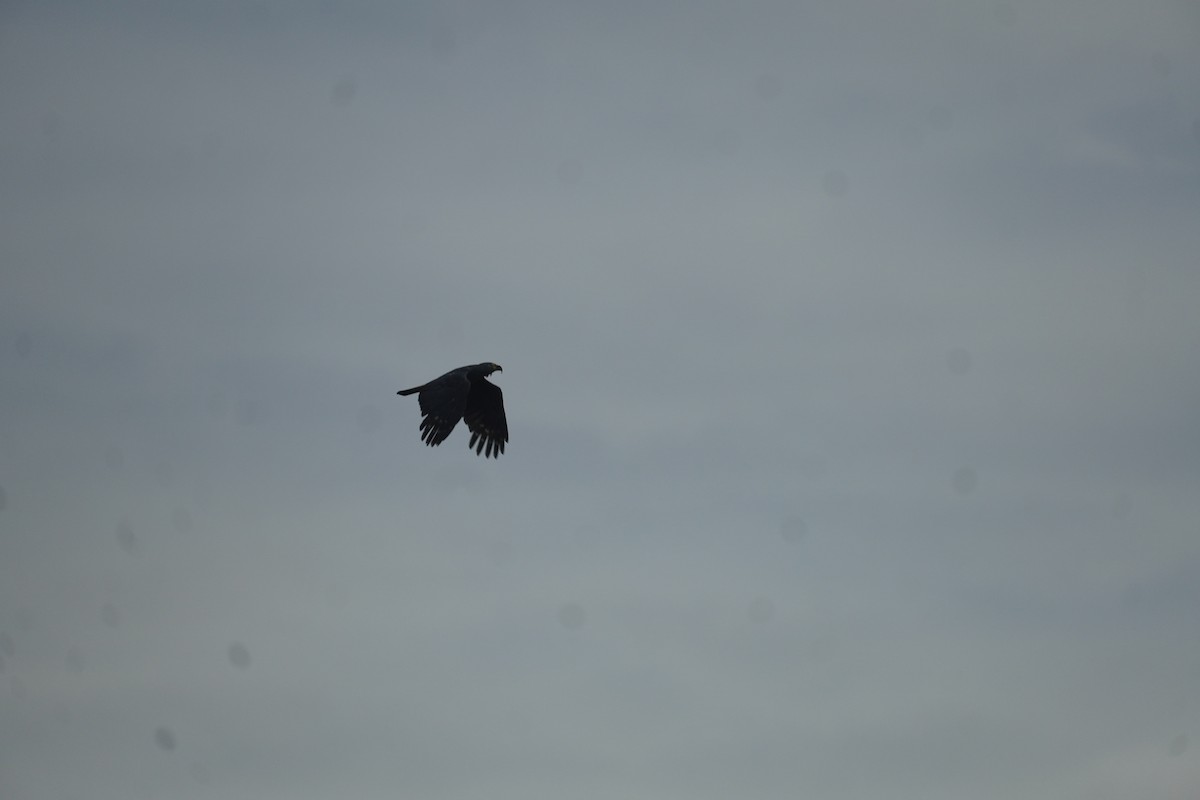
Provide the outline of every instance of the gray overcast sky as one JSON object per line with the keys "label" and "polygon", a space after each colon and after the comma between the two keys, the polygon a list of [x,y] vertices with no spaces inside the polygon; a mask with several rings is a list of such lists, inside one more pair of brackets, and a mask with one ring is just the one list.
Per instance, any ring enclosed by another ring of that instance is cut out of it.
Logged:
{"label": "gray overcast sky", "polygon": [[[5,800],[196,798],[688,799],[1195,798],[1200,792],[1200,10],[1196,1],[731,3],[5,2],[0,27],[0,787]],[[417,402],[394,392],[483,359],[500,362],[512,441],[498,462],[476,458],[462,429],[436,450],[420,444]]]}

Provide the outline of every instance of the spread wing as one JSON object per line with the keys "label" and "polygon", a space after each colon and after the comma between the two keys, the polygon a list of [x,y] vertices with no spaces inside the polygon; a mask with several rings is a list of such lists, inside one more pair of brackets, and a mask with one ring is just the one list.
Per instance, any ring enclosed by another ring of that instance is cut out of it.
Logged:
{"label": "spread wing", "polygon": [[477,378],[471,385],[463,415],[466,423],[472,434],[468,446],[486,457],[497,457],[504,452],[505,444],[508,440],[508,432],[501,388],[482,378]]}
{"label": "spread wing", "polygon": [[423,419],[420,425],[422,439],[427,445],[436,446],[446,439],[462,417],[468,405],[468,398],[471,392],[471,383],[463,373],[451,372],[426,385],[419,393],[419,403]]}

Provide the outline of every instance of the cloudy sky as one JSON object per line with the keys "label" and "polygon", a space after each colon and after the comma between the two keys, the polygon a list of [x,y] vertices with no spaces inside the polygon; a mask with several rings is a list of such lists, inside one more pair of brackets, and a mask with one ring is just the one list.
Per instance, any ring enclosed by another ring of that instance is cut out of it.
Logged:
{"label": "cloudy sky", "polygon": [[[16,2],[0,9],[0,790],[10,800],[437,798],[442,800],[824,798],[1194,799],[1200,792],[1200,12],[1197,2],[536,2]],[[500,362],[512,441],[499,461],[476,458],[462,429],[436,450],[419,442],[417,400],[394,395],[460,364]]]}

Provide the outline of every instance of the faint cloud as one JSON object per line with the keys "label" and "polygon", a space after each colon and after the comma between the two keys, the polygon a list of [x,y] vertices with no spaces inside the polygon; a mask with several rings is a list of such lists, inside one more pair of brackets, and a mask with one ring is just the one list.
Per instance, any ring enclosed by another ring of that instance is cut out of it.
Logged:
{"label": "faint cloud", "polygon": [[102,607],[100,614],[101,620],[107,627],[115,629],[120,625],[121,617],[119,611],[112,602],[105,602]]}
{"label": "faint cloud", "polygon": [[15,338],[14,343],[15,350],[18,356],[22,358],[26,358],[32,353],[32,339],[29,333],[25,332],[19,332]]}
{"label": "faint cloud", "polygon": [[1172,739],[1169,745],[1168,751],[1171,757],[1176,757],[1182,756],[1187,750],[1189,745],[1189,737],[1185,734],[1179,734]]}

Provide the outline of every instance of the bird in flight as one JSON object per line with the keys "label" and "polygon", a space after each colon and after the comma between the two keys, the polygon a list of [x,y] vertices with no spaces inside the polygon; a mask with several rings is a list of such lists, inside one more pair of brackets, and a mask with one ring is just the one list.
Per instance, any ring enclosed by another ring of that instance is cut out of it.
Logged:
{"label": "bird in flight", "polygon": [[508,432],[501,388],[485,379],[491,373],[503,370],[498,364],[487,362],[457,368],[423,385],[396,392],[403,396],[419,393],[418,400],[423,419],[420,425],[422,439],[428,446],[437,446],[448,437],[460,419],[464,419],[471,433],[468,447],[487,457],[497,457],[504,452]]}

